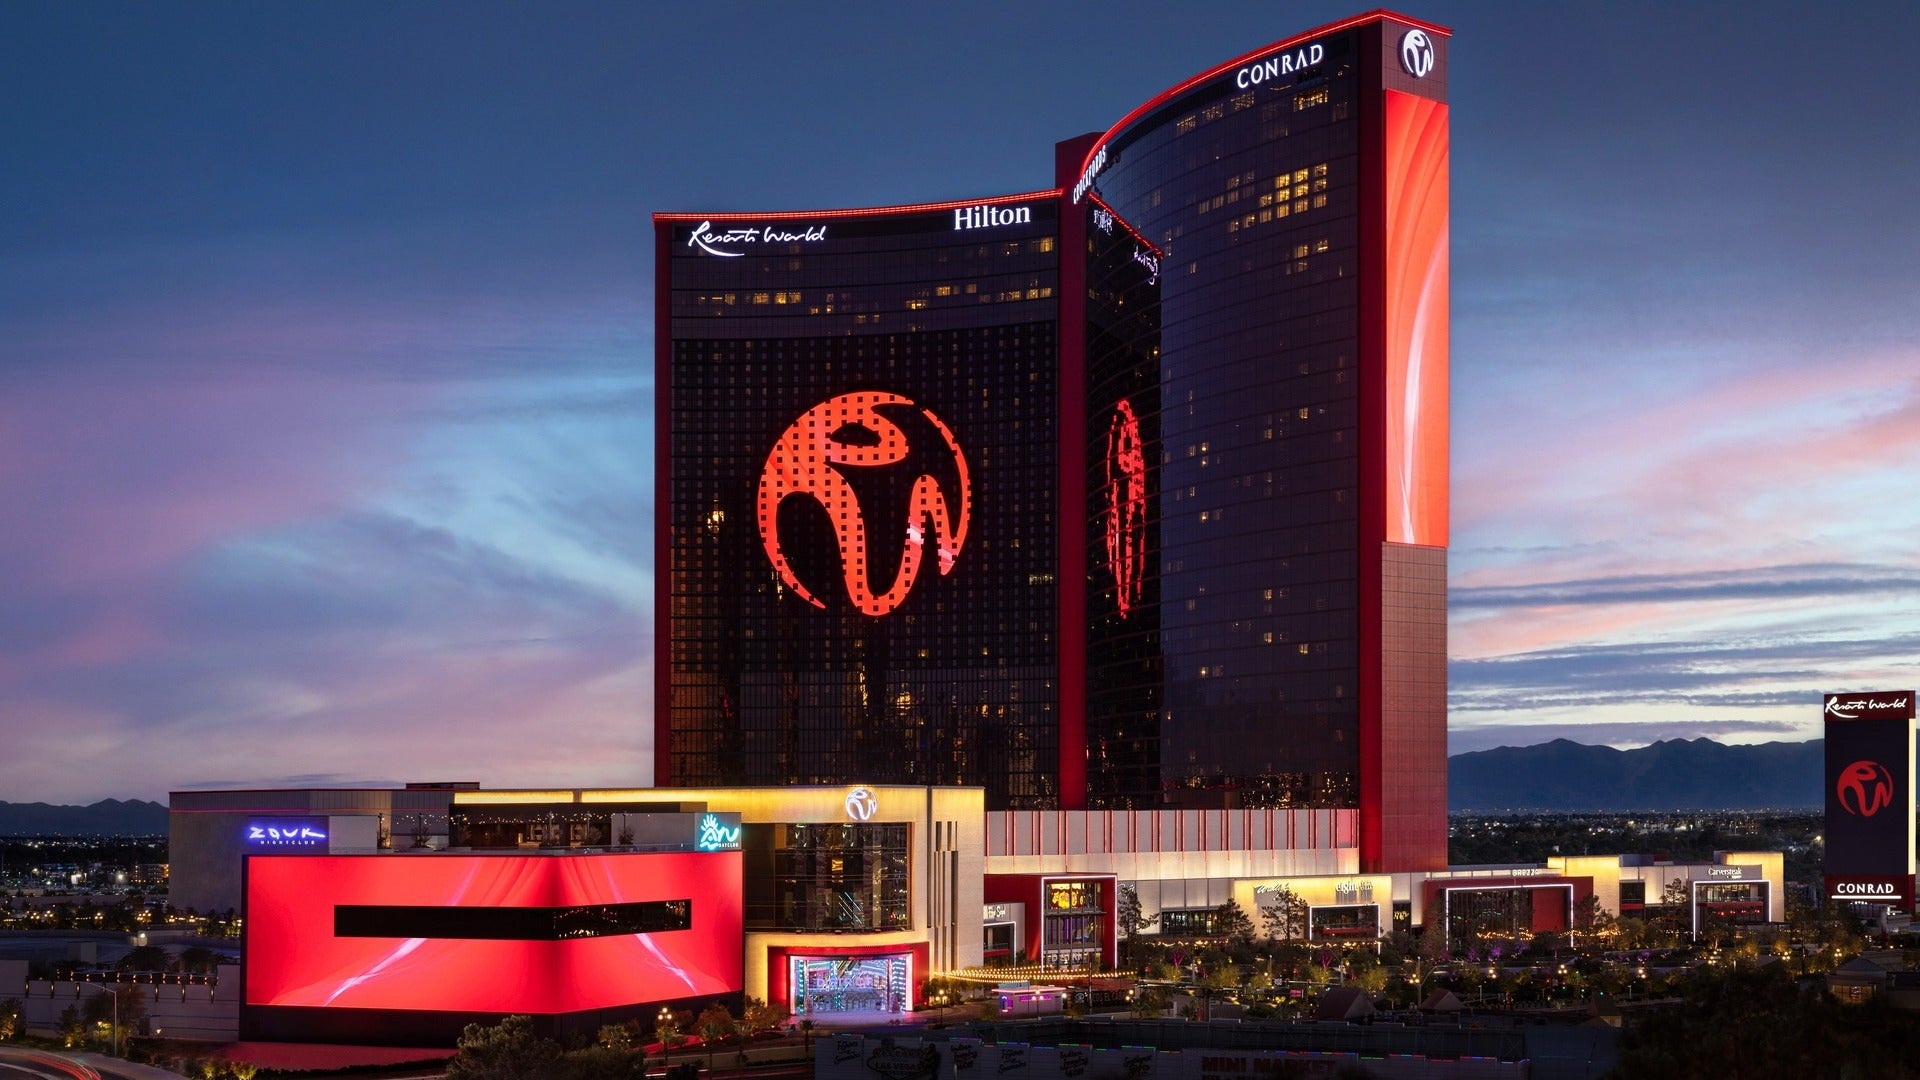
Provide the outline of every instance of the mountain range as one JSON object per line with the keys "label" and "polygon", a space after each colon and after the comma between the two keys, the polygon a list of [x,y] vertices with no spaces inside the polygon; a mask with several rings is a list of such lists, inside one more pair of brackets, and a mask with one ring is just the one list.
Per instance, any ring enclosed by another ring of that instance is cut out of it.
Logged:
{"label": "mountain range", "polygon": [[[1819,808],[1823,805],[1822,778],[1824,743],[1820,740],[1731,746],[1700,738],[1661,741],[1642,748],[1622,750],[1559,739],[1543,744],[1462,753],[1449,758],[1449,810],[1482,812],[1528,810],[1553,812]],[[107,799],[85,806],[0,802],[0,836],[164,835],[167,831],[168,807],[152,801]]]}
{"label": "mountain range", "polygon": [[139,800],[119,800],[110,798],[85,806],[0,802],[0,836],[131,836],[164,835],[168,832],[168,808],[161,803]]}
{"label": "mountain range", "polygon": [[1450,756],[1449,809],[1457,811],[1537,810],[1546,811],[1635,811],[1789,808],[1822,808],[1823,740],[1726,746],[1707,738],[1669,740],[1630,750],[1581,744],[1564,739],[1527,747],[1502,747]]}

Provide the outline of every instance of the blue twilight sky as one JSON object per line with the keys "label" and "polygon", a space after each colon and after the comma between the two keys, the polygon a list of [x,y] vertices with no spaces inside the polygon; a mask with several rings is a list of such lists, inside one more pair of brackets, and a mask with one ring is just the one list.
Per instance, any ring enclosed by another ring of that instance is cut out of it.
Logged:
{"label": "blue twilight sky", "polygon": [[[0,555],[0,800],[86,801],[194,786],[468,778],[492,784],[636,783],[651,774],[652,211],[824,207],[964,197],[1047,186],[1054,141],[1107,126],[1160,89],[1229,57],[1359,9],[1346,3],[1071,4],[9,4],[0,9]],[[1747,741],[1815,736],[1820,690],[1920,684],[1920,143],[1910,7],[1433,4],[1404,10],[1453,27],[1453,328],[1452,743],[1455,751],[1564,736],[1623,745],[1694,734]]]}

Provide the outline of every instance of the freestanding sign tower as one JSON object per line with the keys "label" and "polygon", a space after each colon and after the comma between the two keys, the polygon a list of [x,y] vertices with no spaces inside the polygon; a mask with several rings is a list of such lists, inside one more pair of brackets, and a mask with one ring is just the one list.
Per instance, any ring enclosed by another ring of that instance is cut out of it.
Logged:
{"label": "freestanding sign tower", "polygon": [[1824,698],[1825,750],[1825,894],[1831,900],[1880,902],[1911,910],[1914,905],[1915,865],[1914,694],[1911,690],[1829,694]]}

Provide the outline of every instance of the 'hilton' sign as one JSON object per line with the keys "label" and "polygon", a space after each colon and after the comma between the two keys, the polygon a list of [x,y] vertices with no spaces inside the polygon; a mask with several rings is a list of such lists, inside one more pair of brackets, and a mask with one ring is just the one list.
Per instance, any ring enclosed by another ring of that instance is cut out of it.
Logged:
{"label": "'hilton' sign", "polygon": [[954,230],[958,231],[1006,225],[1031,223],[1031,208],[1027,206],[1003,207],[983,204],[954,210]]}

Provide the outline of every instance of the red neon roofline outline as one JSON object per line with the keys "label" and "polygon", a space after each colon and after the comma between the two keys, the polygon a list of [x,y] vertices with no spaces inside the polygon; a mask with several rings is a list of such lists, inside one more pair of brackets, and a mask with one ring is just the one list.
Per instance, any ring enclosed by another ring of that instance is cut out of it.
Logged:
{"label": "red neon roofline outline", "polygon": [[1027,202],[1045,199],[1057,199],[1065,193],[1063,189],[1055,188],[1023,193],[929,203],[865,208],[848,208],[804,211],[687,213],[683,212],[655,212],[652,217],[655,223],[674,223],[741,220],[788,220],[905,215],[965,208],[982,205],[998,205],[1013,202]]}
{"label": "red neon roofline outline", "polygon": [[1325,36],[1371,22],[1391,19],[1448,38],[1452,37],[1450,28],[1410,17],[1387,9],[1373,10],[1293,35],[1224,62],[1189,78],[1136,107],[1089,146],[1080,175],[1085,178],[1087,168],[1099,152],[1120,133],[1144,116],[1177,97],[1233,69],[1277,51],[1282,51],[1317,37]]}

